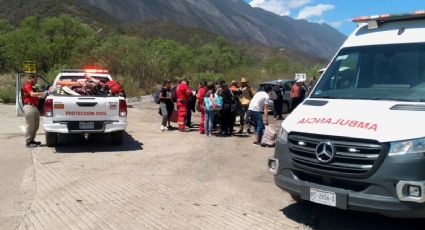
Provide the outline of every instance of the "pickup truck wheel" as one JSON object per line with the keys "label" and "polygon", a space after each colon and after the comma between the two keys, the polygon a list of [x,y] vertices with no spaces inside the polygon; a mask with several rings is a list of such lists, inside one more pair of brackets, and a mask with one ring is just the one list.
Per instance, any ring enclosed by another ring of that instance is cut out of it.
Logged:
{"label": "pickup truck wheel", "polygon": [[121,145],[123,142],[123,131],[119,131],[111,133],[111,141],[113,145]]}
{"label": "pickup truck wheel", "polygon": [[285,102],[284,103],[282,108],[283,114],[288,114],[290,110],[290,108],[289,103]]}
{"label": "pickup truck wheel", "polygon": [[58,137],[57,133],[46,133],[46,145],[49,147],[55,147],[57,144]]}

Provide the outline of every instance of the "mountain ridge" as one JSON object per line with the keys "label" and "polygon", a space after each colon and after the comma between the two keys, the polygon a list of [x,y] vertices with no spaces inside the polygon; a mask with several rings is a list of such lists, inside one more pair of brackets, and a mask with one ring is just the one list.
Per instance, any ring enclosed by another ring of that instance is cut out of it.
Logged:
{"label": "mountain ridge", "polygon": [[262,9],[253,7],[241,0],[178,0],[174,1],[162,0],[151,1],[149,0],[123,0],[118,3],[114,0],[77,0],[78,4],[83,8],[101,10],[107,15],[123,23],[140,23],[152,21],[170,21],[186,26],[200,28],[205,30],[225,37],[234,41],[245,41],[267,45],[281,48],[298,50],[316,56],[324,58],[330,58],[336,51],[346,38],[343,34],[326,24],[313,23],[305,20],[298,20],[285,16],[280,16]]}
{"label": "mountain ridge", "polygon": [[[156,30],[153,25],[162,25],[167,24],[180,25],[183,31],[176,35],[182,39],[191,40],[191,31],[199,30],[196,34],[200,35],[205,34],[205,41],[211,40],[216,35],[223,36],[234,43],[246,42],[256,45],[272,47],[292,53],[301,53],[305,55],[322,59],[330,59],[347,37],[326,24],[313,23],[303,20],[296,20],[286,16],[280,16],[259,8],[253,8],[242,0],[176,0],[172,1],[166,0],[124,0],[120,1],[110,0],[39,0],[35,1],[17,0],[0,0],[0,18],[7,19],[16,25],[27,16],[57,16],[61,14],[68,14],[81,18],[84,23],[88,23],[97,30],[101,28],[106,31],[120,30],[131,27],[148,29],[148,35],[164,34],[171,39],[173,31],[162,31],[170,26],[159,26]],[[188,34],[184,35],[186,30]]]}

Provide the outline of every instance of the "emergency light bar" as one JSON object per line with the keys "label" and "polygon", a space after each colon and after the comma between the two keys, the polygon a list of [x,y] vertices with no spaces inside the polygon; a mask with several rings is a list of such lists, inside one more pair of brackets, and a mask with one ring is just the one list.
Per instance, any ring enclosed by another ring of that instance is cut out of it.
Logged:
{"label": "emergency light bar", "polygon": [[396,21],[409,20],[425,18],[425,10],[419,10],[412,13],[392,14],[385,14],[370,16],[363,16],[354,18],[352,21],[356,23],[363,23],[376,22],[376,24],[385,22]]}
{"label": "emergency light bar", "polygon": [[84,72],[89,73],[108,73],[108,71],[103,69],[85,69]]}
{"label": "emergency light bar", "polygon": [[100,69],[65,69],[60,71],[63,73],[98,73],[103,74],[101,73],[107,74],[108,72],[108,70]]}

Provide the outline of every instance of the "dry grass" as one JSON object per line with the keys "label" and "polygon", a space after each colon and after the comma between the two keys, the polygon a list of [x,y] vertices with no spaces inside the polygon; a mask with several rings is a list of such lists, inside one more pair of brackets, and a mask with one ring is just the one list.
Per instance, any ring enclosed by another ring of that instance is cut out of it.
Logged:
{"label": "dry grass", "polygon": [[17,77],[13,74],[1,74],[0,77],[0,101],[2,101],[4,103],[15,103],[15,77]]}
{"label": "dry grass", "polygon": [[15,77],[17,77],[13,74],[0,74],[0,88],[9,87],[14,87],[15,85]]}

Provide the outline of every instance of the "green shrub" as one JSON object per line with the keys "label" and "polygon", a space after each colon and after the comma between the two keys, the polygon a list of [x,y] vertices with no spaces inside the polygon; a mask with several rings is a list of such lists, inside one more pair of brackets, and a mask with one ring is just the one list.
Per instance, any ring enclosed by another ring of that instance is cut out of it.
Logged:
{"label": "green shrub", "polygon": [[137,79],[129,77],[119,76],[112,76],[115,77],[124,89],[126,93],[127,96],[130,97],[139,96],[143,94],[142,90],[141,89],[140,84]]}
{"label": "green shrub", "polygon": [[193,79],[193,84],[191,83],[192,87],[193,86],[197,85],[196,86],[201,82],[205,82],[214,83],[220,80],[224,80],[224,75],[220,73],[206,72],[203,73],[198,73]]}
{"label": "green shrub", "polygon": [[0,88],[0,98],[3,102],[4,103],[15,103],[16,99],[15,88],[13,87],[7,87],[5,88]]}

